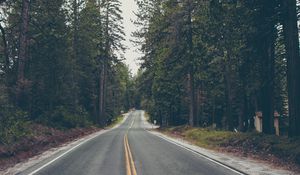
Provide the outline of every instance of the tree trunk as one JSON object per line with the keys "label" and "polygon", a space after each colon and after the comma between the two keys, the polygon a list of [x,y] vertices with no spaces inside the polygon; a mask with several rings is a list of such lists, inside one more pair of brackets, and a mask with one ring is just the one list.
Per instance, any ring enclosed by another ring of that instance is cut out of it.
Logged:
{"label": "tree trunk", "polygon": [[250,117],[249,116],[249,105],[248,98],[246,93],[246,89],[244,83],[242,83],[242,88],[243,94],[239,97],[242,98],[242,102],[240,111],[239,112],[239,131],[246,132],[248,129],[249,125],[248,121]]}
{"label": "tree trunk", "polygon": [[105,92],[104,94],[105,88],[105,67],[104,63],[105,65],[104,61],[100,72],[99,90],[99,114],[98,121],[101,126],[104,126],[105,125],[105,121],[104,117],[105,113],[104,112],[104,96]]}
{"label": "tree trunk", "polygon": [[21,23],[20,33],[19,40],[19,45],[18,62],[18,66],[17,85],[17,93],[16,98],[18,106],[20,106],[22,103],[24,94],[25,78],[25,66],[26,60],[27,40],[27,36],[29,25],[29,12],[30,0],[23,0],[22,3]]}
{"label": "tree trunk", "polygon": [[76,78],[76,64],[79,58],[78,57],[78,34],[79,30],[78,27],[79,23],[78,18],[78,13],[79,7],[78,0],[73,0],[73,31],[73,41],[72,45],[73,49],[73,57],[71,65],[71,88],[73,92],[72,101],[72,106],[74,107],[78,106],[78,94]]}
{"label": "tree trunk", "polygon": [[264,48],[263,72],[262,93],[261,99],[262,103],[263,123],[263,132],[267,134],[274,134],[274,75],[275,53],[275,28],[272,28],[268,37],[265,41]]}
{"label": "tree trunk", "polygon": [[73,19],[74,17],[73,26],[73,50],[74,58],[76,61],[76,59],[78,55],[78,28],[78,4],[77,0],[74,0],[73,3]]}
{"label": "tree trunk", "polygon": [[225,55],[224,76],[225,87],[226,105],[226,109],[225,114],[226,128],[231,131],[234,129],[233,122],[233,110],[232,106],[233,102],[233,92],[232,81],[231,83],[232,79],[231,73],[232,75],[230,56],[229,58],[227,51]]}
{"label": "tree trunk", "polygon": [[194,64],[193,57],[193,38],[192,19],[192,0],[187,0],[186,4],[187,12],[187,36],[188,54],[187,54],[189,57],[188,72],[187,79],[188,89],[189,107],[189,125],[193,127],[194,125],[195,106],[195,100],[194,96],[195,92],[194,87],[194,68],[193,62]]}
{"label": "tree trunk", "polygon": [[262,7],[260,10],[261,19],[262,19],[258,25],[258,30],[259,28],[261,34],[260,41],[262,45],[260,46],[261,52],[261,79],[260,98],[262,114],[262,132],[268,134],[274,134],[274,80],[275,72],[274,74],[275,56],[275,49],[276,29],[275,24],[276,26],[276,19],[277,15],[276,10],[277,5],[278,5],[276,1],[262,1]]}
{"label": "tree trunk", "polygon": [[196,89],[196,99],[195,104],[196,102],[195,109],[195,114],[196,118],[195,123],[196,127],[200,127],[199,126],[201,119],[199,119],[203,116],[202,113],[201,98],[202,97],[201,94],[202,96],[201,92],[202,88],[201,85],[198,85]]}
{"label": "tree trunk", "polygon": [[103,126],[106,124],[105,113],[105,103],[106,85],[107,67],[108,66],[110,50],[109,35],[109,10],[110,6],[108,2],[105,8],[106,8],[105,17],[106,21],[105,22],[105,26],[106,28],[104,29],[105,33],[105,49],[100,51],[103,51],[104,56],[102,62],[102,66],[100,74],[99,89],[100,87],[99,94],[99,121],[102,126]]}
{"label": "tree trunk", "polygon": [[242,132],[246,132],[249,128],[249,122],[248,122],[250,118],[249,115],[249,107],[248,98],[246,94],[244,92],[243,97],[243,107],[241,119],[242,117],[243,119],[242,123],[240,123],[240,129]]}
{"label": "tree trunk", "polygon": [[194,102],[195,102],[194,97],[194,77],[192,71],[190,71],[188,75],[188,89],[189,105],[189,124],[192,128],[194,125],[194,109],[195,111],[194,105],[195,107]]}
{"label": "tree trunk", "polygon": [[4,29],[2,25],[1,24],[0,22],[0,29],[2,36],[3,45],[5,61],[4,70],[6,74],[7,74],[7,73],[9,69],[9,63],[10,65],[9,60],[9,59],[7,47],[6,34]]}
{"label": "tree trunk", "polygon": [[300,136],[300,96],[300,67],[299,44],[299,40],[297,22],[296,4],[296,0],[282,0],[283,9],[283,26],[285,42],[287,57],[288,93],[289,118],[289,136],[291,137],[296,136]]}

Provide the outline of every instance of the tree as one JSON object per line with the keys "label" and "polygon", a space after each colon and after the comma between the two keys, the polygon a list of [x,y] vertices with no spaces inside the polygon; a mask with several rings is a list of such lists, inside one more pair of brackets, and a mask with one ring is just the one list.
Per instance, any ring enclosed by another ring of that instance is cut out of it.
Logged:
{"label": "tree", "polygon": [[[86,6],[81,10],[79,14],[78,25],[77,44],[76,48],[77,55],[75,60],[76,64],[75,71],[77,71],[76,74],[75,79],[79,87],[79,92],[78,96],[79,104],[81,105],[88,111],[94,122],[99,122],[98,115],[98,82],[99,76],[97,72],[101,63],[98,57],[103,54],[102,45],[103,39],[102,35],[103,35],[102,27],[101,23],[102,17],[99,12],[99,6],[94,0],[90,0],[86,2]],[[71,38],[74,42],[74,33]],[[74,44],[73,47],[74,50]]]}
{"label": "tree", "polygon": [[263,115],[263,132],[269,134],[274,134],[274,76],[275,54],[275,46],[276,30],[275,26],[276,22],[276,12],[275,10],[277,6],[276,0],[271,3],[267,2],[261,2],[261,13],[263,17],[258,25],[260,25],[259,29],[261,32],[262,52],[261,50],[262,56],[262,76],[263,80],[261,90],[262,111]]}
{"label": "tree", "polygon": [[122,23],[122,19],[123,19],[121,15],[122,11],[120,9],[121,4],[119,0],[101,0],[100,3],[100,12],[103,18],[101,22],[103,26],[102,31],[103,29],[103,43],[99,45],[101,45],[101,49],[103,49],[103,54],[98,56],[101,61],[101,65],[99,73],[100,74],[99,81],[99,117],[101,125],[104,125],[106,120],[105,116],[106,102],[105,103],[106,95],[106,87],[107,75],[109,72],[109,68],[111,64],[117,61],[116,57],[115,52],[122,51],[124,50],[124,46],[121,44],[124,39],[124,33]]}
{"label": "tree", "polygon": [[296,10],[296,0],[283,0],[282,2],[283,22],[283,26],[285,42],[287,57],[288,92],[289,117],[289,136],[293,137],[294,136],[300,136],[300,127],[298,126],[300,122],[300,90],[299,92],[300,86],[300,73],[299,68],[300,64],[299,47],[299,37],[297,23],[298,22]]}
{"label": "tree", "polygon": [[24,89],[28,82],[26,82],[25,75],[25,67],[27,54],[27,37],[29,26],[29,12],[30,0],[22,0],[22,7],[21,20],[22,24],[21,25],[19,38],[18,59],[18,67],[17,86],[17,91],[16,98],[18,106],[22,107],[23,103],[25,103],[24,98]]}
{"label": "tree", "polygon": [[193,52],[194,54],[193,48],[194,50],[193,41],[193,32],[192,21],[193,1],[191,0],[186,0],[185,4],[186,18],[186,26],[187,30],[186,32],[187,52],[187,56],[188,62],[187,67],[188,65],[187,81],[189,101],[189,124],[190,126],[194,126],[195,101],[194,94],[195,96],[194,83],[194,56]]}

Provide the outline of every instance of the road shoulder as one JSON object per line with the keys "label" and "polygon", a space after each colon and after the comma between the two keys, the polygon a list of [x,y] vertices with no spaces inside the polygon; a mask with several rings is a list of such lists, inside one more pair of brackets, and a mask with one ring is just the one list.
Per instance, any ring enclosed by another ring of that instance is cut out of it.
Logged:
{"label": "road shoulder", "polygon": [[272,175],[290,175],[297,174],[297,173],[281,169],[279,167],[275,167],[268,164],[264,162],[246,157],[240,157],[229,154],[203,148],[195,145],[181,138],[175,137],[162,133],[157,130],[153,129],[154,128],[158,128],[158,126],[153,126],[153,124],[151,124],[143,117],[143,122],[144,127],[148,132],[161,138],[171,143],[175,144],[193,152],[197,154],[202,155],[208,158],[221,163],[227,166],[242,172],[253,175],[259,174]]}

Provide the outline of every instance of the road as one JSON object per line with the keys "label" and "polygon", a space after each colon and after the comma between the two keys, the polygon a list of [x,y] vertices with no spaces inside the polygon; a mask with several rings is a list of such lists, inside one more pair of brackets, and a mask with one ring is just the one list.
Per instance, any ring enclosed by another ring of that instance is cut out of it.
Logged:
{"label": "road", "polygon": [[222,175],[235,175],[237,173],[227,168],[217,164],[181,147],[176,145],[150,133],[143,128],[142,111],[133,111],[122,125],[116,128],[92,139],[55,158],[41,162],[34,166],[18,174],[41,175],[137,175]]}

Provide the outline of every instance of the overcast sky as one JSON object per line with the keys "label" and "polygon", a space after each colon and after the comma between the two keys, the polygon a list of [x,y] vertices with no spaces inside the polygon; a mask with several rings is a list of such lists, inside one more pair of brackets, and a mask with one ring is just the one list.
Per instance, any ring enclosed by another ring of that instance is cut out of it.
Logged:
{"label": "overcast sky", "polygon": [[136,11],[137,7],[136,2],[135,4],[134,0],[121,0],[122,4],[122,8],[124,21],[124,25],[126,37],[126,42],[124,42],[125,46],[129,49],[126,50],[125,57],[125,63],[130,66],[129,67],[134,76],[136,74],[139,67],[138,60],[138,59],[140,56],[136,51],[136,49],[130,41],[131,37],[131,33],[136,30],[136,26],[130,21],[133,20],[136,18],[133,12]]}

